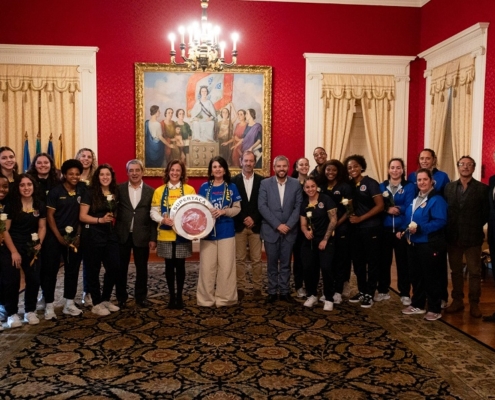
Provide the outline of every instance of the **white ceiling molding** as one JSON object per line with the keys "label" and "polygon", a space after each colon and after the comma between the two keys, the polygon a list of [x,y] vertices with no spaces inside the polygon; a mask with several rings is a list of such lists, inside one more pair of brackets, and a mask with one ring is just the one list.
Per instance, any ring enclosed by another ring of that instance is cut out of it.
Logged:
{"label": "white ceiling molding", "polygon": [[407,145],[410,70],[409,65],[417,56],[387,56],[365,55],[306,53],[302,55],[306,58],[306,87],[305,110],[305,157],[312,159],[313,149],[323,144],[324,131],[323,122],[324,111],[321,99],[323,74],[374,75],[391,75],[395,77],[396,85],[394,138],[393,151],[394,157],[400,157],[407,160]]}
{"label": "white ceiling molding", "polygon": [[79,139],[80,148],[84,147],[91,148],[97,155],[97,112],[96,63],[96,55],[98,47],[49,46],[31,45],[20,45],[0,44],[0,64],[47,65],[73,65],[78,66],[78,71],[81,77],[81,91],[80,112],[81,136]]}
{"label": "white ceiling molding", "polygon": [[332,4],[355,5],[378,6],[406,7],[421,7],[431,0],[243,0],[246,1],[254,1],[277,2],[289,2],[322,4]]}
{"label": "white ceiling molding", "polygon": [[[424,143],[428,146],[431,130],[430,122],[431,118],[431,100],[430,95],[431,77],[431,73],[434,68],[465,55],[470,54],[475,60],[475,79],[473,83],[472,135],[471,144],[471,155],[480,165],[482,157],[483,122],[486,66],[487,35],[488,23],[478,23],[474,25],[419,54],[418,57],[426,59],[427,64],[427,68],[423,74],[426,79]],[[481,176],[481,168],[475,170],[474,177],[479,180]]]}

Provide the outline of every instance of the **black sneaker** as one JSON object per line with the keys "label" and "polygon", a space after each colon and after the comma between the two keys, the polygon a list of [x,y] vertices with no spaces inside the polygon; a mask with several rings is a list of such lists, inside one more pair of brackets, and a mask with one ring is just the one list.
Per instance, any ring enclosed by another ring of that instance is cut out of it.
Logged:
{"label": "black sneaker", "polygon": [[373,300],[371,295],[364,295],[364,296],[361,302],[361,307],[364,308],[371,308],[371,307],[373,304]]}
{"label": "black sneaker", "polygon": [[357,303],[362,301],[364,297],[364,294],[361,292],[360,292],[353,296],[354,297],[349,298],[349,302],[353,303]]}

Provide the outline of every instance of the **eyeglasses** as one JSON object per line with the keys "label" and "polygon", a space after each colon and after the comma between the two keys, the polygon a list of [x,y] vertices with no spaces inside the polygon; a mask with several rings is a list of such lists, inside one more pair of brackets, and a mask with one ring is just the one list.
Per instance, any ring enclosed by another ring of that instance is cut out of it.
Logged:
{"label": "eyeglasses", "polygon": [[463,162],[459,162],[458,165],[460,167],[465,167],[463,166],[472,167],[474,166],[474,163],[472,162],[466,162],[468,163]]}

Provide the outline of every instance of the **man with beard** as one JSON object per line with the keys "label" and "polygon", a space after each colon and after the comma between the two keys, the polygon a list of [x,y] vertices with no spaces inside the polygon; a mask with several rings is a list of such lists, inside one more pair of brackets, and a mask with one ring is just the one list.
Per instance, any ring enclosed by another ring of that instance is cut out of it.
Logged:
{"label": "man with beard", "polygon": [[327,160],[327,154],[324,148],[322,147],[316,147],[313,152],[314,159],[317,165],[316,166],[310,173],[310,176],[314,177],[319,184],[321,183],[320,181],[325,178],[325,171],[321,169]]}
{"label": "man with beard", "polygon": [[263,218],[261,228],[261,237],[264,241],[267,258],[268,288],[268,296],[266,302],[271,303],[275,302],[280,294],[280,299],[291,303],[295,301],[290,294],[290,259],[293,245],[296,239],[300,208],[302,201],[302,190],[298,180],[287,176],[289,165],[287,157],[282,155],[275,157],[273,165],[275,175],[262,181],[258,201],[259,210]]}

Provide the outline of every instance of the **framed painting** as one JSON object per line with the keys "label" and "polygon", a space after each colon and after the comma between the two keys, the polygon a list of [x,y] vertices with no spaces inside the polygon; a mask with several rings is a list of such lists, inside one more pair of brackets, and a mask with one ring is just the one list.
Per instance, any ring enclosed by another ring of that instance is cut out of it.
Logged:
{"label": "framed painting", "polygon": [[270,173],[271,135],[271,112],[272,68],[268,66],[239,66],[220,72],[192,72],[183,67],[168,64],[135,63],[136,124],[136,157],[144,162],[146,176],[161,176],[168,161],[178,159],[184,161],[189,177],[206,177],[210,159],[216,156],[222,156],[226,160],[233,176],[240,172],[240,159],[243,151],[252,150],[256,158],[255,171],[267,177]]}

